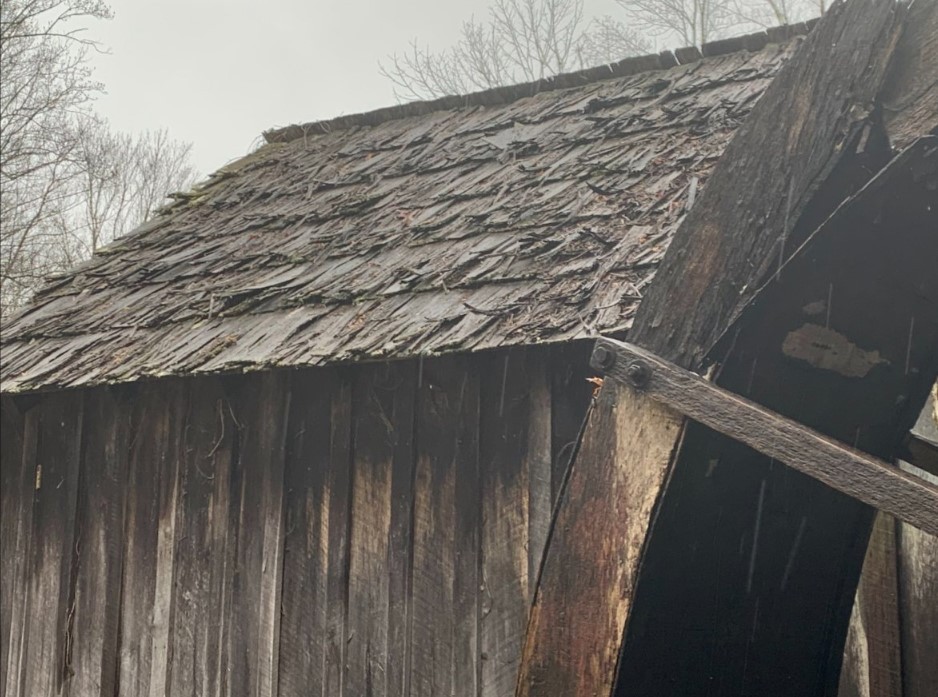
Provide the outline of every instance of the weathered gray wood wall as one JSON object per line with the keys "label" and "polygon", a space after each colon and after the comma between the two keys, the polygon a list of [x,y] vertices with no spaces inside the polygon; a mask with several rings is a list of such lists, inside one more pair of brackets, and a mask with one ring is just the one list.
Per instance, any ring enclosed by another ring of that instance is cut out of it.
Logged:
{"label": "weathered gray wood wall", "polygon": [[74,391],[3,403],[2,500],[2,654],[0,684],[9,697],[112,695],[499,695],[512,695],[527,611],[549,525],[552,501],[589,401],[586,345],[561,348],[516,350],[388,364],[154,382],[128,387]]}
{"label": "weathered gray wood wall", "polygon": [[[507,697],[513,693],[526,616],[555,497],[589,400],[586,346],[567,346],[351,367],[165,381],[2,401],[0,632],[0,687],[10,697],[118,695],[399,695]],[[880,635],[867,621],[863,647],[844,674],[883,675],[868,647],[885,647],[901,668],[907,695],[923,695],[936,666],[923,643],[938,635],[938,553],[932,540],[904,528],[874,555],[882,568],[898,568],[895,612],[902,617],[900,637]],[[895,692],[856,691],[845,680],[844,695],[876,696]]]}

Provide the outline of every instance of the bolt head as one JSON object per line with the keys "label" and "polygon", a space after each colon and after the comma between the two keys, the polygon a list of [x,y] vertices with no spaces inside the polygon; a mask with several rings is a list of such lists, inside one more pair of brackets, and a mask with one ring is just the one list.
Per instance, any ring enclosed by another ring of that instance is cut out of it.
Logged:
{"label": "bolt head", "polygon": [[607,371],[612,368],[615,362],[615,354],[607,346],[599,345],[594,348],[592,359],[592,362],[594,366],[604,371]]}
{"label": "bolt head", "polygon": [[634,361],[627,366],[626,375],[632,385],[639,388],[645,387],[649,382],[651,375],[651,370],[646,364],[640,361]]}

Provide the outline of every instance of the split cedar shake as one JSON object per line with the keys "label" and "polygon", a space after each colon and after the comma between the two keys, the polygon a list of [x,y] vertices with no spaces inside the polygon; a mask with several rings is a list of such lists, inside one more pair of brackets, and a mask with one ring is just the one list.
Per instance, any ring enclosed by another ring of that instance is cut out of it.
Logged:
{"label": "split cedar shake", "polygon": [[[591,399],[589,341],[599,333],[626,336],[674,233],[705,190],[711,172],[767,87],[803,42],[807,26],[798,26],[626,61],[542,81],[272,131],[260,150],[226,167],[86,264],[50,282],[29,307],[3,323],[0,612],[0,679],[3,695],[443,695],[511,696],[553,511],[576,453],[615,433],[580,433]],[[894,561],[899,644],[882,656],[886,668],[901,664],[903,687],[929,684],[934,666],[920,646],[935,634],[934,549],[902,526],[877,558],[879,567]],[[900,71],[886,117],[895,145],[908,144],[931,114],[928,89]],[[870,630],[885,612],[865,612],[860,648],[894,635],[894,624]],[[848,654],[858,676],[881,670],[869,650]],[[657,407],[635,405],[635,419],[652,419]],[[630,480],[638,497],[659,483]],[[579,520],[587,533],[610,522]],[[571,563],[571,582],[583,582],[583,573]],[[894,583],[877,571],[876,588]],[[910,62],[928,56],[908,48]]]}

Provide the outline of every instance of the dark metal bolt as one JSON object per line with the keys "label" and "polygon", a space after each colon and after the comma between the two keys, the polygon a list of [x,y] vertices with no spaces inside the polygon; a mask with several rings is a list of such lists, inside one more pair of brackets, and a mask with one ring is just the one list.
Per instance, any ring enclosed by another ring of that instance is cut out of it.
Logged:
{"label": "dark metal bolt", "polygon": [[594,348],[592,359],[593,366],[603,371],[607,371],[611,369],[615,363],[616,358],[615,353],[606,346],[599,345]]}
{"label": "dark metal bolt", "polygon": [[642,388],[647,385],[651,377],[651,370],[646,364],[640,361],[634,361],[627,366],[626,375],[631,384],[637,388]]}

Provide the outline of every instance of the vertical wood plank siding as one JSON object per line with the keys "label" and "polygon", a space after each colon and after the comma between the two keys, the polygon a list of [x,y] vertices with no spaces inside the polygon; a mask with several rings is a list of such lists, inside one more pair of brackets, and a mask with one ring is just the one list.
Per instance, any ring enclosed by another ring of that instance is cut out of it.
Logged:
{"label": "vertical wood plank siding", "polygon": [[[513,695],[523,635],[551,513],[590,401],[586,343],[352,367],[162,381],[127,387],[50,395],[2,403],[0,606],[0,683],[4,696],[188,695],[402,697],[406,695],[496,697]],[[936,668],[921,648],[938,636],[938,554],[933,541],[903,527],[876,550],[877,583],[894,585],[902,651],[877,659],[894,674],[898,665],[907,696],[925,695]],[[865,648],[864,679],[876,668]],[[867,633],[882,618],[867,611]],[[881,638],[863,636],[871,647]]]}
{"label": "vertical wood plank siding", "polygon": [[69,672],[72,676],[67,687],[70,694],[114,694],[116,690],[120,604],[114,600],[120,596],[121,585],[124,508],[130,427],[129,390],[104,388],[92,391],[86,396],[79,480],[76,534],[74,546],[75,562],[73,566],[75,584]]}
{"label": "vertical wood plank siding", "polygon": [[73,567],[79,463],[81,445],[83,396],[79,393],[62,393],[45,400],[37,407],[39,411],[30,555],[27,559],[27,582],[25,595],[27,631],[23,659],[23,697],[44,697],[60,694],[63,683],[70,675],[74,625],[73,608],[74,590]]}
{"label": "vertical wood plank siding", "polygon": [[[23,627],[23,615],[19,608],[22,604],[23,582],[22,560],[26,558],[25,545],[27,538],[24,522],[28,517],[23,509],[32,503],[30,471],[24,464],[24,441],[28,434],[25,425],[24,415],[11,398],[3,396],[1,413],[3,437],[0,441],[0,558],[2,562],[0,566],[0,686],[4,694],[8,694],[9,684],[7,679],[10,674],[11,646],[20,646],[19,635]],[[19,672],[14,658],[14,673]]]}
{"label": "vertical wood plank siding", "polygon": [[233,547],[228,523],[233,449],[236,436],[236,428],[220,379],[211,378],[201,381],[199,388],[191,391],[186,411],[183,449],[180,455],[180,496],[175,525],[177,536],[174,557],[175,610],[170,634],[173,653],[169,694],[218,694],[223,684],[222,676],[227,675],[225,637],[227,610],[232,595],[228,574],[233,567]]}

